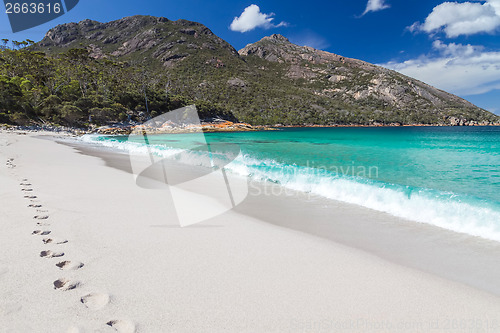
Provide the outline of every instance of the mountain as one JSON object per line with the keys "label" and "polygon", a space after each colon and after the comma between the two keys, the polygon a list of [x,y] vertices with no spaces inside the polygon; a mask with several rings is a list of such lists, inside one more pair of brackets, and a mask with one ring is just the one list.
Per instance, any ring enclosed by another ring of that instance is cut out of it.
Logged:
{"label": "mountain", "polygon": [[373,108],[392,112],[429,112],[444,115],[455,110],[477,111],[477,107],[463,99],[391,70],[362,61],[319,50],[309,47],[300,46],[290,43],[288,39],[280,35],[272,35],[252,44],[248,45],[238,52],[244,57],[257,57],[272,62],[286,64],[284,76],[289,79],[296,80],[304,80],[315,95],[342,101],[346,104],[355,106],[368,105]]}
{"label": "mountain", "polygon": [[139,16],[133,16],[106,23],[89,20],[84,20],[78,23],[71,23],[60,25],[48,31],[45,37],[37,45],[36,49],[46,51],[50,53],[59,53],[72,48],[87,47],[92,57],[97,58],[107,57],[136,62],[141,62],[149,66],[154,67],[160,64],[166,67],[172,67],[177,63],[193,54],[200,53],[228,56],[238,56],[237,51],[229,44],[214,34],[202,24],[185,20],[171,21],[163,17]]}
{"label": "mountain", "polygon": [[48,31],[44,39],[30,48],[35,51],[42,51],[55,57],[74,48],[86,48],[93,59],[117,62],[142,70],[152,86],[168,85],[169,92],[209,103],[223,109],[241,121],[262,125],[282,124],[286,125],[381,124],[437,124],[466,125],[498,123],[500,118],[474,105],[463,99],[391,70],[362,61],[311,48],[292,44],[285,36],[275,35],[264,38],[237,51],[202,24],[185,20],[171,21],[165,18],[146,16],[133,16],[106,23],[88,20],[60,25]]}

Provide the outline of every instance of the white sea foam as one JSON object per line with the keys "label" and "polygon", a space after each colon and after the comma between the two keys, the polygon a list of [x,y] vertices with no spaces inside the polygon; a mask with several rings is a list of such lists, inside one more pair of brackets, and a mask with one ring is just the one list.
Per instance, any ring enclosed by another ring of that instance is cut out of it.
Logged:
{"label": "white sea foam", "polygon": [[271,160],[263,161],[246,156],[235,161],[227,166],[231,171],[259,180],[268,180],[294,190],[318,195],[331,199],[359,205],[383,212],[406,219],[429,224],[454,231],[497,241],[500,241],[500,208],[498,204],[472,197],[434,190],[386,183],[367,179],[330,173],[326,171],[293,165],[284,165]]}
{"label": "white sea foam", "polygon": [[135,155],[140,155],[147,154],[151,153],[157,156],[164,157],[168,157],[185,151],[181,149],[170,148],[166,148],[162,146],[151,146],[149,147],[143,144],[135,142],[129,141],[125,141],[115,140],[109,137],[102,136],[100,135],[91,134],[87,135],[83,135],[79,140],[89,144],[97,145],[109,148],[130,154]]}
{"label": "white sea foam", "polygon": [[[500,241],[500,204],[465,195],[459,195],[449,192],[443,192],[431,189],[417,188],[328,172],[324,170],[294,165],[282,164],[272,160],[260,160],[247,155],[239,155],[235,160],[224,167],[234,173],[256,180],[271,181],[290,189],[322,196],[331,199],[359,205],[406,219],[429,224],[454,231],[493,240]],[[159,156],[175,158],[181,162],[193,165],[206,165],[206,152],[192,151],[153,145],[148,148],[142,144],[106,139],[99,136],[83,136],[82,141],[95,143],[111,148],[127,151],[133,154],[146,154],[150,151]],[[212,159],[222,159],[227,158],[222,154],[212,154]]]}

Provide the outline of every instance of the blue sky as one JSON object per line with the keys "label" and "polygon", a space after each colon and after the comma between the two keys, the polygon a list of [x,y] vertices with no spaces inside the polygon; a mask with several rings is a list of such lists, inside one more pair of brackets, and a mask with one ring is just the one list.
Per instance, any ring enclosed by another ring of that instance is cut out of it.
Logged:
{"label": "blue sky", "polygon": [[183,18],[203,23],[216,34],[230,43],[237,49],[273,33],[280,33],[295,43],[314,47],[345,56],[359,59],[389,67],[465,98],[483,108],[500,114],[500,0],[447,2],[440,0],[339,0],[321,1],[269,0],[265,1],[245,0],[187,0],[181,1],[157,0],[130,1],[126,0],[80,0],[79,4],[70,12],[55,20],[29,30],[12,34],[5,11],[0,12],[0,37],[20,41],[28,38],[37,41],[44,37],[45,32],[57,24],[80,21],[87,18],[103,22],[137,14],[161,16],[174,20]]}

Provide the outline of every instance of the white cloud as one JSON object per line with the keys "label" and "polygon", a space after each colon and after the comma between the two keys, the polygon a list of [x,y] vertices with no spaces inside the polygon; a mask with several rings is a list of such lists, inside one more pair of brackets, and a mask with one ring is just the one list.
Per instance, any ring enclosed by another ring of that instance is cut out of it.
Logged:
{"label": "white cloud", "polygon": [[462,57],[468,57],[472,56],[476,53],[483,50],[485,48],[482,46],[473,46],[469,44],[466,45],[453,43],[446,44],[439,40],[435,40],[432,45],[433,49],[439,51],[442,55],[446,56],[450,56],[455,58]]}
{"label": "white cloud", "polygon": [[250,31],[258,27],[266,29],[284,26],[288,26],[288,23],[284,22],[280,22],[279,24],[274,24],[271,22],[275,19],[272,17],[276,14],[273,13],[267,14],[261,12],[259,6],[252,4],[244,9],[243,13],[239,17],[235,17],[230,26],[230,30],[235,31],[241,32],[245,32]]}
{"label": "white cloud", "polygon": [[459,95],[471,95],[485,93],[496,89],[500,89],[500,52],[490,51],[484,51],[484,47],[467,44],[467,45],[451,43],[446,44],[438,40],[433,43],[434,55],[424,55],[418,58],[409,60],[402,62],[390,62],[381,65],[383,66],[392,69],[446,91]]}
{"label": "white cloud", "polygon": [[427,17],[423,23],[416,22],[411,26],[407,28],[411,31],[423,31],[427,33],[432,33],[444,31],[447,37],[451,38],[463,35],[470,35],[478,33],[493,33],[500,28],[500,0],[488,0],[479,2],[465,2],[461,3],[453,2],[445,2],[433,8],[433,10]]}
{"label": "white cloud", "polygon": [[385,0],[368,0],[367,5],[365,10],[361,16],[365,15],[366,14],[369,12],[374,12],[389,8],[390,6],[384,3]]}

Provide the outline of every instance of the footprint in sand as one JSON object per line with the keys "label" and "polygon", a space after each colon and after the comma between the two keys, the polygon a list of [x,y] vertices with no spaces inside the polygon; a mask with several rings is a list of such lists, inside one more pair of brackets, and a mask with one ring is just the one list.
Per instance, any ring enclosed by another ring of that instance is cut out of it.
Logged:
{"label": "footprint in sand", "polygon": [[49,218],[49,216],[47,215],[36,215],[32,218],[39,220],[45,220]]}
{"label": "footprint in sand", "polygon": [[35,199],[38,197],[34,195],[25,195],[24,198],[31,199]]}
{"label": "footprint in sand", "polygon": [[50,226],[52,224],[45,222],[37,222],[36,225],[40,227],[46,226]]}
{"label": "footprint in sand", "polygon": [[54,252],[50,250],[45,250],[47,251],[41,251],[40,253],[40,257],[49,258],[61,257],[65,255],[64,254],[63,252]]}
{"label": "footprint in sand", "polygon": [[59,244],[57,245],[68,243],[68,240],[63,240],[55,241],[54,239],[50,238],[45,238],[42,240],[44,244]]}
{"label": "footprint in sand", "polygon": [[32,235],[48,235],[52,232],[50,231],[44,231],[40,230],[36,230],[32,232]]}
{"label": "footprint in sand", "polygon": [[39,204],[38,204],[31,204],[27,206],[30,208],[39,208],[43,206]]}
{"label": "footprint in sand", "polygon": [[27,192],[31,192],[34,190],[30,188],[23,188],[22,191]]}
{"label": "footprint in sand", "polygon": [[26,182],[22,182],[21,181],[20,186],[30,186],[33,184]]}
{"label": "footprint in sand", "polygon": [[80,284],[79,282],[71,282],[70,280],[63,278],[62,278],[53,282],[54,287],[56,290],[60,290],[64,291],[76,289]]}
{"label": "footprint in sand", "polygon": [[62,270],[77,270],[83,267],[84,265],[83,263],[76,261],[63,261],[56,264],[57,268],[58,267]]}
{"label": "footprint in sand", "polygon": [[13,168],[17,166],[13,163],[14,159],[13,158],[9,158],[6,163],[6,164],[8,168]]}
{"label": "footprint in sand", "polygon": [[126,320],[113,320],[106,323],[108,325],[115,329],[117,332],[122,333],[134,333],[136,332],[136,328],[134,323],[130,321]]}
{"label": "footprint in sand", "polygon": [[101,309],[107,305],[110,301],[110,297],[108,294],[98,293],[91,293],[82,297],[81,297],[80,301],[88,308],[92,310],[97,310]]}

